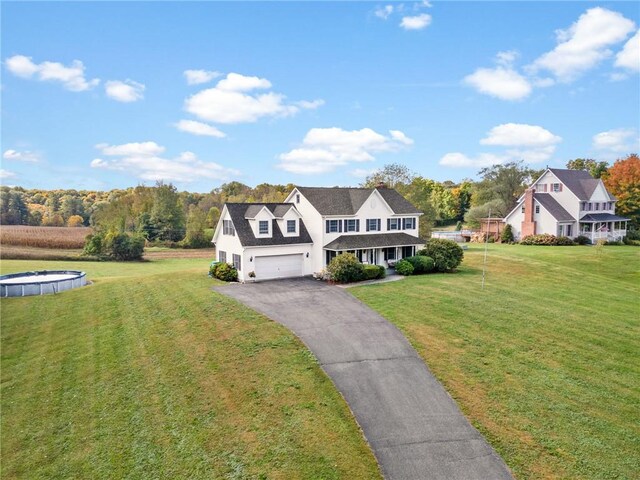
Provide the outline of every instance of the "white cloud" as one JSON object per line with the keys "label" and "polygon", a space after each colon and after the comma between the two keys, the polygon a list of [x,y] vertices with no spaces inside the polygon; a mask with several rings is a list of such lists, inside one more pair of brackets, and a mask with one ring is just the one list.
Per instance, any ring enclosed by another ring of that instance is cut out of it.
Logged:
{"label": "white cloud", "polygon": [[16,177],[16,174],[14,172],[8,171],[4,169],[0,169],[0,179],[5,179],[12,178]]}
{"label": "white cloud", "polygon": [[638,138],[636,130],[632,128],[621,128],[607,131],[596,134],[593,138],[593,147],[598,150],[608,151],[615,153],[628,153],[639,148],[640,139]]}
{"label": "white cloud", "polygon": [[484,145],[503,146],[543,147],[556,144],[562,141],[562,138],[553,134],[549,131],[540,126],[524,124],[508,123],[495,126],[488,132],[487,137],[480,140],[480,144]]}
{"label": "white cloud", "polygon": [[240,174],[237,170],[226,168],[216,163],[202,161],[192,152],[182,152],[178,157],[170,159],[159,156],[165,151],[165,147],[159,145],[154,142],[142,142],[111,146],[104,144],[95,145],[104,156],[117,157],[107,160],[100,158],[93,159],[90,164],[93,168],[127,172],[145,181],[156,181],[161,180],[187,183],[202,179],[219,180],[226,180],[235,175]]}
{"label": "white cloud", "polygon": [[303,101],[292,104],[286,103],[284,95],[272,92],[260,93],[248,93],[254,90],[263,90],[271,88],[271,84],[268,80],[263,78],[246,76],[235,73],[229,73],[224,79],[220,80],[215,87],[203,90],[186,99],[185,104],[185,110],[202,120],[225,124],[252,123],[263,117],[279,117],[295,115],[301,109],[316,108],[325,102],[321,100]]}
{"label": "white cloud", "polygon": [[535,73],[540,70],[549,70],[560,82],[571,82],[581,75],[612,55],[610,47],[624,40],[635,27],[635,23],[619,13],[599,7],[595,7],[587,10],[569,29],[556,31],[558,45],[551,51],[544,54],[534,61],[528,68],[530,72]]}
{"label": "white cloud", "polygon": [[482,153],[475,157],[471,157],[459,152],[446,153],[440,160],[439,165],[457,168],[473,167],[478,168],[492,166],[498,164],[506,163],[508,161],[508,157],[486,153]]}
{"label": "white cloud", "polygon": [[295,102],[295,106],[296,105],[304,109],[315,109],[325,104],[325,101],[321,99],[316,99],[318,100],[308,101],[304,101],[306,100]]}
{"label": "white cloud", "polygon": [[393,5],[385,5],[387,6],[377,8],[374,12],[374,15],[385,20],[393,13],[394,9]]}
{"label": "white cloud", "polygon": [[414,142],[401,131],[391,131],[388,137],[378,133],[369,128],[349,131],[334,127],[332,128],[314,128],[308,131],[300,147],[279,155],[279,168],[292,173],[305,174],[322,173],[332,171],[337,167],[352,162],[365,162],[375,160],[374,154],[385,152],[397,151]]}
{"label": "white cloud", "polygon": [[496,63],[505,67],[511,67],[515,61],[519,57],[519,53],[515,50],[511,50],[507,51],[501,51],[496,54]]}
{"label": "white cloud", "polygon": [[216,71],[196,70],[187,70],[182,73],[186,77],[187,84],[192,85],[207,83],[216,78],[222,75],[222,74]]}
{"label": "white cloud", "polygon": [[508,162],[522,160],[528,163],[540,163],[550,159],[556,150],[556,145],[561,142],[562,138],[539,126],[523,124],[508,123],[493,127],[479,143],[483,145],[498,147],[510,147],[500,154],[490,153],[481,153],[475,156],[469,156],[459,152],[446,153],[439,161],[440,165],[457,168],[472,167],[480,168]]}
{"label": "white cloud", "polygon": [[151,141],[145,142],[136,142],[111,146],[104,143],[98,144],[94,147],[101,150],[104,155],[113,156],[154,156],[162,154],[165,150],[165,147],[161,146],[156,143]]}
{"label": "white cloud", "polygon": [[473,73],[464,78],[465,83],[475,88],[478,92],[504,100],[520,100],[530,95],[532,88],[528,80],[510,67],[499,66],[493,69],[489,68],[479,68]]}
{"label": "white cloud", "polygon": [[375,169],[367,169],[357,168],[349,172],[350,175],[357,178],[364,178],[368,176],[373,174],[379,170]]}
{"label": "white cloud", "polygon": [[87,80],[84,75],[84,66],[82,62],[78,60],[74,60],[70,66],[66,66],[61,63],[46,61],[39,64],[34,63],[31,58],[21,55],[15,55],[5,60],[5,65],[11,73],[22,78],[29,79],[35,76],[37,80],[44,81],[52,81],[61,83],[66,90],[75,91],[83,91],[88,90],[98,85],[100,79]]}
{"label": "white cloud", "polygon": [[18,151],[11,149],[7,149],[3,154],[3,158],[6,160],[28,162],[37,162],[40,160],[40,156],[38,153],[30,151]]}
{"label": "white cloud", "polygon": [[616,54],[615,66],[635,71],[640,71],[640,30],[638,30],[635,35],[628,40],[621,51]]}
{"label": "white cloud", "polygon": [[226,137],[226,134],[215,127],[201,122],[190,120],[185,120],[184,119],[175,124],[175,126],[178,130],[200,136],[207,136],[219,138],[223,138]]}
{"label": "white cloud", "polygon": [[406,30],[419,30],[425,28],[431,24],[432,20],[431,15],[424,13],[414,16],[407,16],[403,17],[401,21],[400,26]]}
{"label": "white cloud", "polygon": [[105,91],[107,96],[117,101],[126,103],[138,101],[144,98],[143,93],[145,89],[145,85],[142,84],[129,79],[122,81],[107,81],[105,85]]}

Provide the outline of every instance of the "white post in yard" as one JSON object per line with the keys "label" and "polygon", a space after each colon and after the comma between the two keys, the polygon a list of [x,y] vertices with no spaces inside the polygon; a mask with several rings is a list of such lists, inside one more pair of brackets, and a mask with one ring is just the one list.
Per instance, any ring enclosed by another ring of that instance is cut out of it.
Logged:
{"label": "white post in yard", "polygon": [[[481,289],[484,290],[485,280],[486,263],[487,255],[488,244],[489,232],[489,225],[488,223],[485,241],[485,247],[483,264],[482,279]],[[490,222],[491,215],[491,211],[489,208],[489,212],[488,216],[489,218],[488,222]]]}

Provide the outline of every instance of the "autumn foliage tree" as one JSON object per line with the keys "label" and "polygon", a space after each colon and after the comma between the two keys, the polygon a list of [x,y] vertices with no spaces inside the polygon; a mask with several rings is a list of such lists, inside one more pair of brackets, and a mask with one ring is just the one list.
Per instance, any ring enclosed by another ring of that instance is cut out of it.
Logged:
{"label": "autumn foliage tree", "polygon": [[623,216],[630,218],[632,224],[635,229],[640,229],[640,159],[637,154],[631,154],[623,159],[618,159],[603,177],[603,180],[607,188],[618,200],[616,204],[616,213]]}

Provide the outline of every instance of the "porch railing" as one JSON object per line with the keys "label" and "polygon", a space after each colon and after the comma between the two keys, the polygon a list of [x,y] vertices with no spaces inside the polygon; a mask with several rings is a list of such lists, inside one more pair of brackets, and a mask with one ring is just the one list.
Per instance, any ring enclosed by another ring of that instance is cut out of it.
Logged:
{"label": "porch railing", "polygon": [[594,232],[581,232],[580,234],[587,237],[591,239],[592,242],[603,239],[609,241],[618,241],[622,239],[626,234],[626,229],[624,230],[598,231]]}

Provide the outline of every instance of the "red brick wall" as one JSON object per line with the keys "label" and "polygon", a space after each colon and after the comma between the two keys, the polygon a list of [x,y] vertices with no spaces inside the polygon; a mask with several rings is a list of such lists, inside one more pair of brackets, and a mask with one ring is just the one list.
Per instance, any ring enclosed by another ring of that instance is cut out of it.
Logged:
{"label": "red brick wall", "polygon": [[521,236],[525,237],[529,235],[536,235],[536,223],[534,220],[534,198],[533,200],[534,189],[530,188],[525,191],[524,208],[524,219],[521,225]]}

